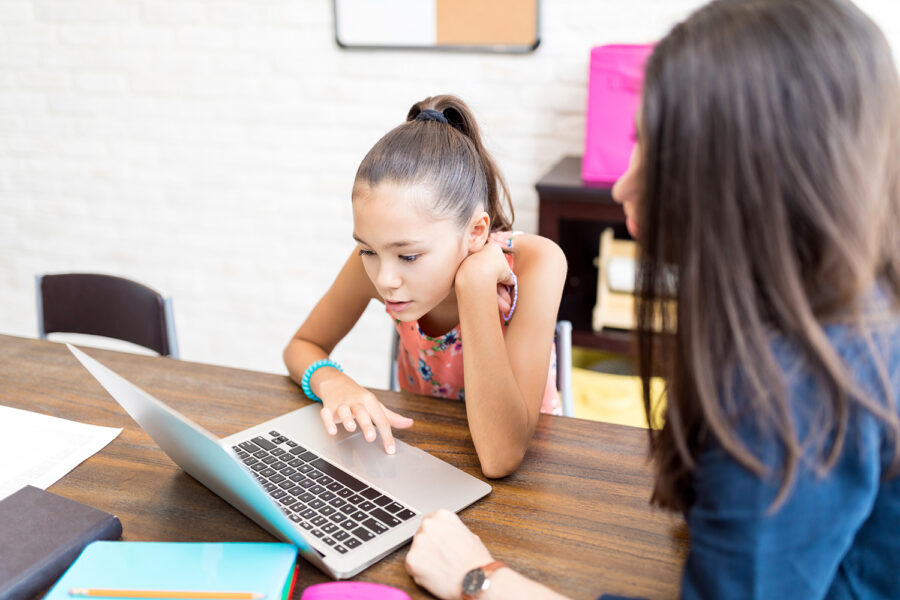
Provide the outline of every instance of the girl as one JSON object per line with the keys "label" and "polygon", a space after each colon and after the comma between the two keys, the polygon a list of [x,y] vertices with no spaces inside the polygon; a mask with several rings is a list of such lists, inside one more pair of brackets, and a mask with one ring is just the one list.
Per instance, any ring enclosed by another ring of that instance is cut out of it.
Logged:
{"label": "girl", "polygon": [[478,128],[468,107],[456,97],[446,95],[428,98],[412,106],[405,122],[384,136],[368,153],[358,169],[352,193],[355,248],[332,285],[285,348],[284,359],[292,378],[300,384],[309,398],[322,401],[321,419],[328,432],[335,435],[339,422],[348,432],[360,427],[370,442],[379,434],[388,454],[395,451],[391,428],[409,428],[413,421],[384,407],[375,396],[343,373],[327,355],[355,324],[372,298],[383,302],[399,333],[398,370],[401,387],[409,392],[465,400],[469,425],[484,475],[500,478],[514,471],[521,462],[541,411],[558,411],[552,338],[566,270],[563,253],[553,242],[537,236],[512,234],[510,196],[496,166],[482,144]]}
{"label": "girl", "polygon": [[[660,432],[649,431],[656,480],[652,502],[686,515],[691,542],[681,592],[686,598],[896,598],[900,587],[900,476],[900,417],[897,399],[900,388],[900,86],[887,42],[875,25],[847,0],[716,0],[673,29],[649,58],[638,124],[638,144],[630,168],[613,189],[642,248],[637,282],[639,359],[649,419],[651,372],[662,371],[667,381],[665,425]],[[466,571],[492,562],[487,549],[449,513],[425,518],[406,560],[414,579],[442,598],[460,598]],[[497,571],[485,598],[554,597],[554,593],[506,568]]]}

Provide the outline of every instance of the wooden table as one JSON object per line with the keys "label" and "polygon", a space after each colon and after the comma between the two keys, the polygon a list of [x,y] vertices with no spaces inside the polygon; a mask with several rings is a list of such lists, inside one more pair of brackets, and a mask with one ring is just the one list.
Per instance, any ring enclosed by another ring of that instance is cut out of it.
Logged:
{"label": "wooden table", "polygon": [[[492,493],[461,513],[462,520],[486,543],[492,554],[527,575],[573,598],[595,599],[603,593],[660,598],[676,597],[688,541],[684,521],[647,506],[652,478],[646,458],[647,439],[645,430],[569,418],[542,415],[530,450],[518,472],[502,480],[492,481]],[[273,541],[273,537],[177,467],[90,376],[62,344],[0,335],[0,404],[93,424],[125,428],[114,441],[50,487],[51,491],[116,514],[123,524],[125,540],[160,541]],[[222,438],[307,403],[295,384],[283,376],[86,348],[90,354]],[[413,429],[397,432],[399,437],[478,477],[482,478],[461,403],[385,391],[375,391],[387,406],[416,420]],[[357,576],[359,580],[386,583],[406,590],[414,599],[431,597],[411,580],[403,567],[408,544]],[[294,599],[305,586],[328,580],[321,572],[304,562]]]}

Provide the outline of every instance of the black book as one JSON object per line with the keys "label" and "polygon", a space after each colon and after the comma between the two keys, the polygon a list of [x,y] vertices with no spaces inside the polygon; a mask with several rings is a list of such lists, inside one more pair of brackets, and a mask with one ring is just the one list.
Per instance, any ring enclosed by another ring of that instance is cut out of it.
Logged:
{"label": "black book", "polygon": [[81,503],[31,486],[27,486],[0,501],[0,600],[17,600],[30,598],[56,581],[75,559],[88,543],[97,540],[115,540],[122,536],[122,524],[116,516]]}

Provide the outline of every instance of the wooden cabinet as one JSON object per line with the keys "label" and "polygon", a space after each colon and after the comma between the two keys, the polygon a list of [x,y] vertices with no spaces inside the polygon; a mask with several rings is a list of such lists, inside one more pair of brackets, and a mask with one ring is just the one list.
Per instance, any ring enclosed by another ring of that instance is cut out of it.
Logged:
{"label": "wooden cabinet", "polygon": [[595,260],[598,254],[600,235],[606,227],[612,227],[617,238],[630,239],[625,224],[625,217],[621,206],[613,201],[611,194],[611,184],[592,184],[581,181],[581,156],[566,156],[535,184],[539,198],[539,234],[555,241],[560,245],[568,261],[568,272],[558,318],[571,321],[573,325],[572,341],[574,345],[588,347],[625,354],[633,352],[633,334],[628,330],[605,328],[597,333],[592,330],[592,311],[596,301],[598,271]]}

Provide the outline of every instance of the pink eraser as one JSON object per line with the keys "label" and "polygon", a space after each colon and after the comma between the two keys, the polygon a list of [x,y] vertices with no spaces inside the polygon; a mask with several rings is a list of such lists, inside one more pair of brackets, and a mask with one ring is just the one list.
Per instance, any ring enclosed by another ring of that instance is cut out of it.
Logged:
{"label": "pink eraser", "polygon": [[362,582],[342,581],[340,582],[331,582],[313,585],[305,588],[300,600],[411,600],[406,592],[390,586],[374,583]]}

